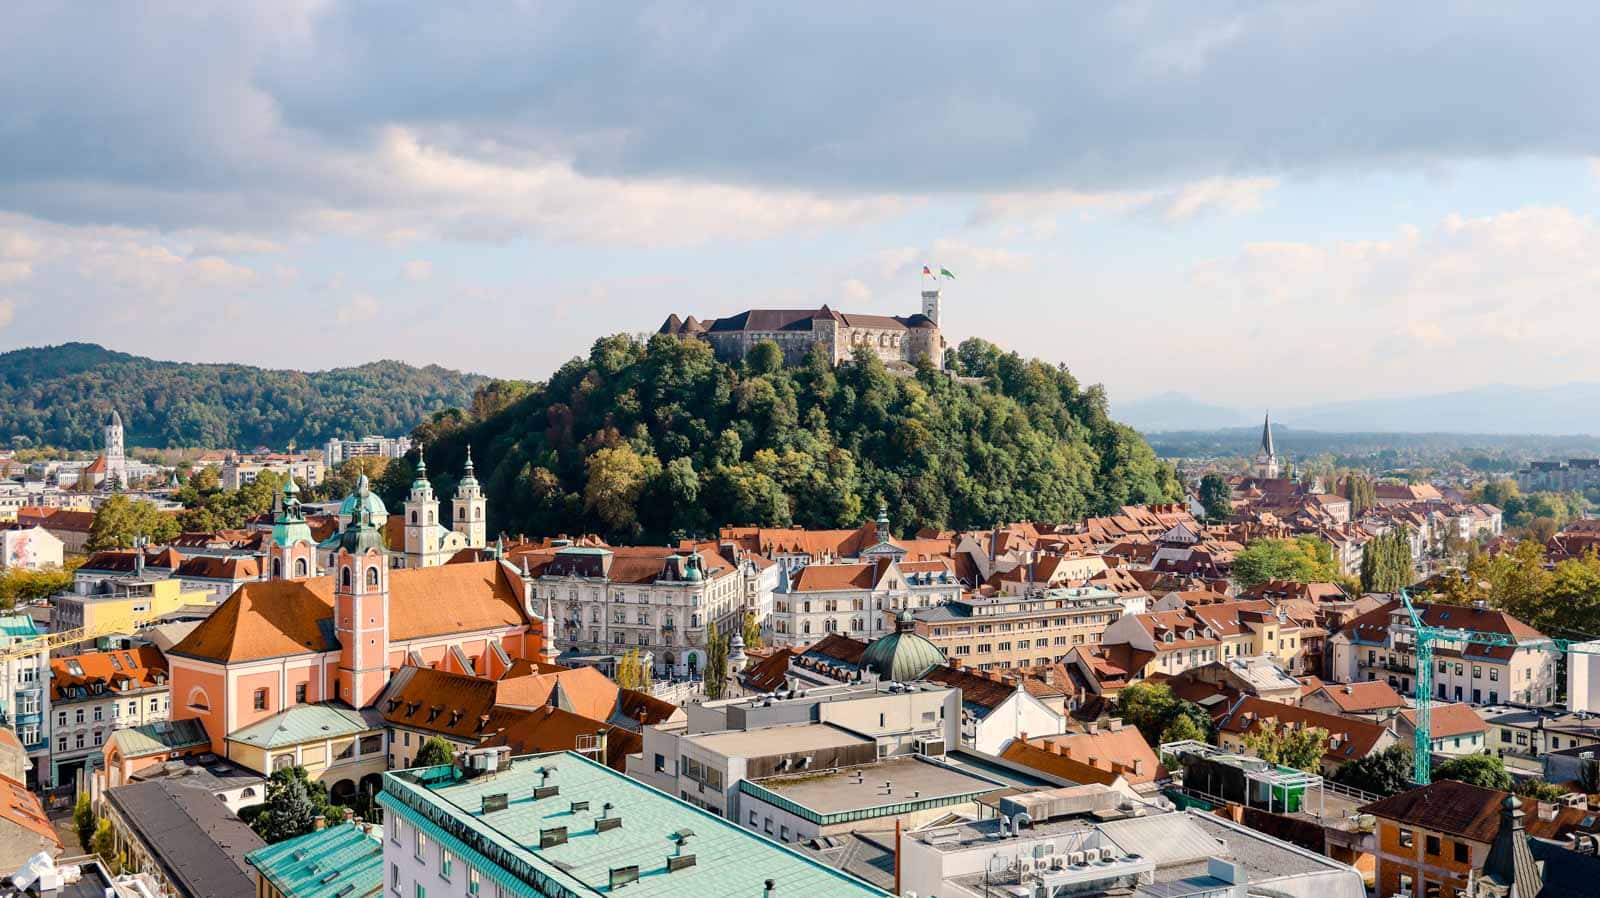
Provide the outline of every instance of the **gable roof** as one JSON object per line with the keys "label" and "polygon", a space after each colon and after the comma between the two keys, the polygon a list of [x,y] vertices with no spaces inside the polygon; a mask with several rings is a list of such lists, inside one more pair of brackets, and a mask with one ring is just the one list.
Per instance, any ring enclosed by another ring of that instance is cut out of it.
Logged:
{"label": "gable roof", "polygon": [[49,820],[39,798],[23,784],[0,774],[0,819],[55,844],[58,851],[63,847],[59,838]]}
{"label": "gable roof", "polygon": [[97,682],[112,693],[121,692],[124,681],[128,681],[130,690],[152,688],[164,683],[168,670],[166,658],[157,647],[146,645],[122,650],[82,653],[77,655],[50,659],[51,685],[55,702],[67,702],[79,697],[69,691],[81,688],[90,693]]}
{"label": "gable roof", "polygon": [[[1463,736],[1487,732],[1488,726],[1485,720],[1467,703],[1435,704],[1430,711],[1430,731],[1432,738],[1436,739]],[[1413,708],[1399,712],[1401,716],[1414,728],[1416,724],[1416,712]]]}
{"label": "gable roof", "polygon": [[[236,662],[336,650],[332,624],[334,589],[332,576],[303,580],[252,581],[243,584],[206,619],[170,651],[174,654],[214,661]],[[393,571],[389,576],[390,640],[398,642],[427,637],[506,627],[530,622],[521,604],[522,591],[498,561]]]}
{"label": "gable roof", "polygon": [[1103,728],[1096,734],[1080,733],[1025,740],[1013,740],[1000,755],[1003,759],[1075,782],[1110,784],[1120,775],[1132,786],[1166,779],[1167,772],[1154,752],[1137,729],[1131,726],[1123,726],[1114,731]]}
{"label": "gable roof", "polygon": [[1507,793],[1446,779],[1384,798],[1361,807],[1359,812],[1483,843],[1491,843],[1498,828],[1500,805]]}
{"label": "gable roof", "polygon": [[251,851],[245,858],[279,894],[293,898],[364,898],[378,893],[383,887],[383,846],[379,839],[368,835],[364,828],[352,822],[330,827]]}
{"label": "gable roof", "polygon": [[1275,727],[1294,726],[1323,729],[1329,733],[1329,741],[1323,756],[1326,761],[1338,763],[1359,759],[1376,750],[1389,732],[1386,727],[1363,720],[1324,713],[1246,695],[1217,722],[1219,731],[1241,735],[1259,731],[1273,720]]}
{"label": "gable roof", "polygon": [[1361,713],[1393,708],[1404,708],[1406,703],[1403,697],[1384,681],[1375,680],[1362,682],[1343,684],[1324,683],[1312,690],[1310,694],[1319,694],[1331,701],[1344,713]]}
{"label": "gable roof", "polygon": [[106,797],[149,850],[168,878],[185,895],[247,895],[255,893],[255,884],[244,855],[266,844],[212,792],[168,778],[129,784],[106,792]]}
{"label": "gable roof", "polygon": [[993,710],[1012,697],[1020,687],[1017,677],[991,676],[963,668],[940,664],[923,675],[922,679],[961,690],[963,705],[979,709],[985,714]]}
{"label": "gable roof", "polygon": [[157,754],[163,754],[184,749],[211,745],[203,721],[197,718],[164,721],[116,730],[112,733],[111,742],[125,760]]}

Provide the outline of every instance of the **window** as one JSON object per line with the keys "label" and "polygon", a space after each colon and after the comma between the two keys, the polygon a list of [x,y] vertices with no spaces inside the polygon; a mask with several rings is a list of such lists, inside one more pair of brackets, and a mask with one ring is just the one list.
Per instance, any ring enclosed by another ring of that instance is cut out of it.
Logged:
{"label": "window", "polygon": [[414,888],[414,898],[426,898],[426,889],[421,883],[417,883]]}
{"label": "window", "polygon": [[1470,852],[1469,846],[1466,843],[1457,841],[1453,843],[1453,857],[1455,861],[1463,863],[1469,862]]}
{"label": "window", "polygon": [[65,711],[58,711],[57,720],[57,727],[65,727],[67,724],[67,715]]}
{"label": "window", "polygon": [[81,708],[75,710],[74,721],[77,724],[83,724],[85,719],[84,710]]}
{"label": "window", "polygon": [[1497,682],[1499,679],[1499,669],[1491,667],[1489,671],[1489,678],[1491,682]]}
{"label": "window", "polygon": [[[127,714],[131,717],[136,716],[137,712],[137,700],[129,700]],[[202,707],[197,705],[194,707]]]}
{"label": "window", "polygon": [[1482,677],[1482,670],[1481,665],[1475,664],[1472,667],[1472,677],[1475,679]]}
{"label": "window", "polygon": [[475,869],[469,868],[467,875],[467,891],[468,895],[479,895],[481,888],[481,880],[479,871]]}
{"label": "window", "polygon": [[268,692],[266,688],[257,688],[253,694],[253,708],[259,711],[263,711],[267,709]]}
{"label": "window", "polygon": [[664,755],[657,753],[654,756],[654,770],[659,773],[665,771],[665,762]]}
{"label": "window", "polygon": [[308,686],[304,683],[296,684],[295,691],[295,702],[298,704],[303,704],[307,702]]}
{"label": "window", "polygon": [[454,856],[447,850],[441,849],[440,874],[442,879],[449,881],[453,872],[454,862]]}
{"label": "window", "polygon": [[415,834],[415,846],[414,857],[419,860],[426,860],[428,844],[428,838],[426,834],[419,829]]}
{"label": "window", "polygon": [[1398,830],[1399,842],[1402,847],[1414,847],[1414,835],[1412,831],[1408,829],[1402,828]]}
{"label": "window", "polygon": [[1428,856],[1437,856],[1441,854],[1441,839],[1437,836],[1429,835],[1425,837],[1425,851]]}
{"label": "window", "polygon": [[398,894],[401,890],[401,880],[400,869],[397,863],[391,863],[391,889]]}
{"label": "window", "polygon": [[93,710],[93,719],[95,722],[99,722],[103,720],[103,713],[104,709],[103,706],[96,706]]}

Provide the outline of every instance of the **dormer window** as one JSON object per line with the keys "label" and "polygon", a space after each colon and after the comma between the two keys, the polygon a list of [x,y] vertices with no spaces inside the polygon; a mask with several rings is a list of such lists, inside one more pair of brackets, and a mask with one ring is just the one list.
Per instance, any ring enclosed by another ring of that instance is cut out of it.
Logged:
{"label": "dormer window", "polygon": [[1185,639],[1190,640],[1195,639],[1195,631],[1191,628],[1185,630]]}
{"label": "dormer window", "polygon": [[1163,637],[1163,641],[1170,644],[1175,640],[1174,634],[1170,631],[1167,631]]}

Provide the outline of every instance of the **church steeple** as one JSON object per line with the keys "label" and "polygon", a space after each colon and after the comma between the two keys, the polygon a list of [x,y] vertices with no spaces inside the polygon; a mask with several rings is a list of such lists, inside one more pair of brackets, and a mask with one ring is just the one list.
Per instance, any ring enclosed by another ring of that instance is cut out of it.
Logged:
{"label": "church steeple", "polygon": [[420,447],[416,476],[411,486],[409,496],[404,504],[405,526],[404,530],[406,567],[414,568],[435,566],[444,562],[442,540],[443,528],[439,521],[439,503],[428,479],[424,452]]}
{"label": "church steeple", "polygon": [[1274,479],[1278,478],[1280,470],[1279,460],[1276,453],[1269,411],[1264,420],[1259,451],[1254,460],[1254,476],[1260,479]]}
{"label": "church steeple", "polygon": [[466,452],[466,459],[462,476],[453,499],[451,529],[463,536],[469,548],[486,548],[486,500],[475,474],[470,444]]}
{"label": "church steeple", "polygon": [[292,475],[287,477],[279,495],[275,500],[275,513],[269,555],[268,573],[271,579],[298,579],[312,576],[315,572],[315,544],[298,499],[298,487]]}

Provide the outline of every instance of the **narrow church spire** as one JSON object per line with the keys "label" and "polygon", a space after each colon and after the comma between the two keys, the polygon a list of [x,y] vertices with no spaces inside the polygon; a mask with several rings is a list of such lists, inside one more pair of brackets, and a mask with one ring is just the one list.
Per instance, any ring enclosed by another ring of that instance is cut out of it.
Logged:
{"label": "narrow church spire", "polygon": [[1271,424],[1270,411],[1268,411],[1265,417],[1262,434],[1261,443],[1261,451],[1268,456],[1276,456]]}

